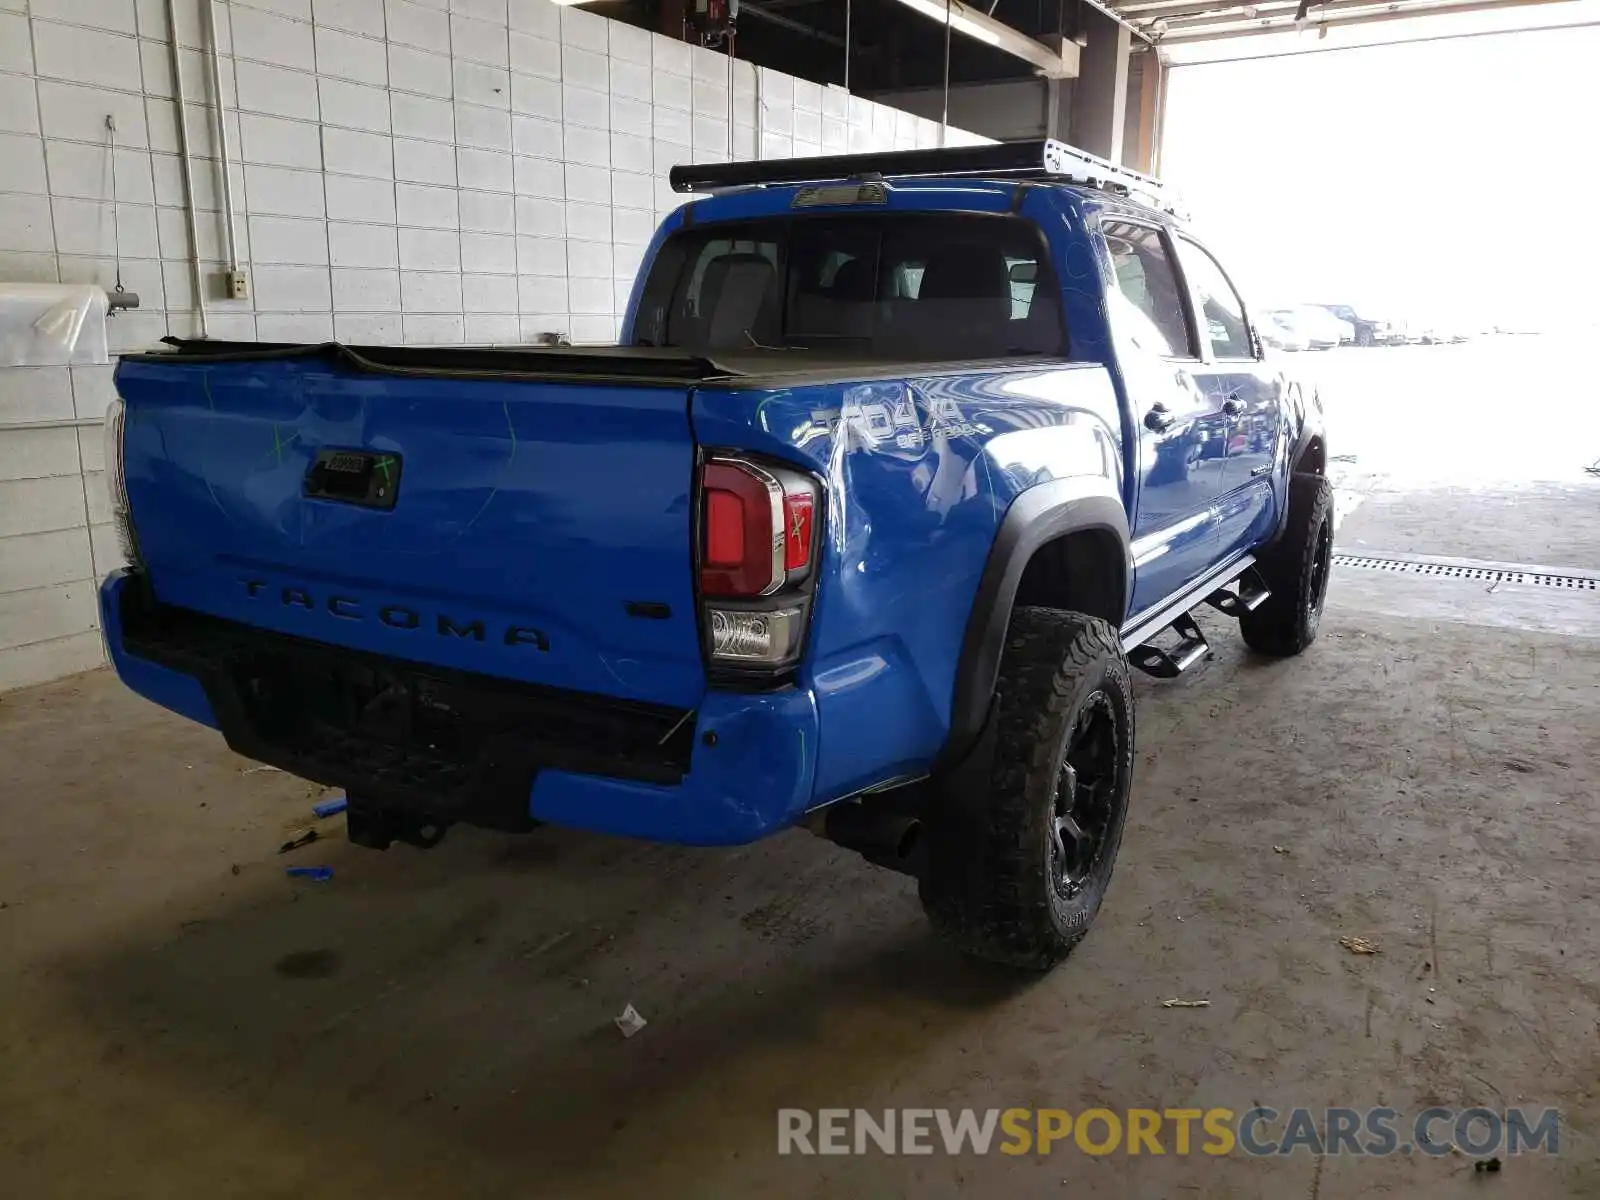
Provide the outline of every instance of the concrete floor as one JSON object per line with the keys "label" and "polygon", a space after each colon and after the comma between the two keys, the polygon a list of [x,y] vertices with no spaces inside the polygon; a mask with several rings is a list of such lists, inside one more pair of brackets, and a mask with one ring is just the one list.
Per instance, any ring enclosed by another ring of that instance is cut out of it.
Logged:
{"label": "concrete floor", "polygon": [[[0,698],[0,761],[13,831],[0,842],[0,1172],[7,1194],[50,1196],[998,1196],[1065,1195],[1269,1197],[1452,1196],[1498,1186],[1525,1200],[1600,1192],[1600,971],[1591,934],[1600,921],[1595,785],[1600,748],[1600,599],[1569,598],[1563,624],[1478,621],[1459,591],[1436,612],[1406,587],[1340,573],[1321,641],[1297,662],[1252,660],[1218,613],[1201,617],[1219,651],[1206,667],[1172,684],[1139,679],[1140,753],[1131,821],[1106,909],[1080,951],[1049,976],[1026,981],[957,960],[925,930],[911,885],[799,832],[736,851],[680,850],[546,829],[520,839],[458,829],[437,851],[373,854],[332,839],[281,858],[274,852],[321,791],[231,756],[214,736],[143,704],[103,672]],[[777,1107],[1166,1107],[1515,1105],[1563,1109],[1562,1155],[1511,1159],[1500,1178],[1475,1176],[1466,1158],[1087,1158],[1069,1146],[1045,1158],[777,1158]],[[286,862],[335,866],[327,885],[285,880]],[[650,1024],[625,1041],[610,1019],[632,1001]],[[1376,940],[1383,952],[1358,958],[1338,945],[1346,933]],[[1211,999],[1208,1009],[1162,1009],[1171,996]],[[1362,548],[1450,552],[1418,542]],[[1368,503],[1393,481],[1361,480]]]}

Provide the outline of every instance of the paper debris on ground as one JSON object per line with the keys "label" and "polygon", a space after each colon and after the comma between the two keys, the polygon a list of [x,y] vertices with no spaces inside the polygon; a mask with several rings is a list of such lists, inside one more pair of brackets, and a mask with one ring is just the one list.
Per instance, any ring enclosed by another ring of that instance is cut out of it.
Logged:
{"label": "paper debris on ground", "polygon": [[1291,850],[1287,847],[1279,845],[1274,845],[1272,848],[1275,853],[1282,855],[1287,855],[1291,854]]}
{"label": "paper debris on ground", "polygon": [[1363,955],[1372,955],[1380,953],[1380,948],[1376,942],[1363,937],[1348,935],[1340,936],[1339,943],[1352,954]]}
{"label": "paper debris on ground", "polygon": [[1210,999],[1189,999],[1174,998],[1161,1001],[1162,1008],[1208,1008],[1211,1004]]}
{"label": "paper debris on ground", "polygon": [[647,1022],[630,1002],[620,1015],[614,1018],[614,1023],[625,1038],[630,1038],[646,1026]]}
{"label": "paper debris on ground", "polygon": [[282,773],[282,769],[271,765],[259,765],[244,769],[240,772],[245,775],[268,772]]}

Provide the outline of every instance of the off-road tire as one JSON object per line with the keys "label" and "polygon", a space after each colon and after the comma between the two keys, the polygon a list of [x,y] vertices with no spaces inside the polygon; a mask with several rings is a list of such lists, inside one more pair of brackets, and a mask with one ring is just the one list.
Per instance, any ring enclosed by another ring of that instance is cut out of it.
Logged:
{"label": "off-road tire", "polygon": [[[1075,612],[1022,606],[1013,613],[999,671],[992,724],[970,763],[953,778],[935,784],[925,824],[926,860],[918,886],[923,907],[936,931],[966,954],[996,963],[1042,971],[1059,961],[1085,936],[1108,886],[1127,815],[1134,752],[1134,704],[1128,668],[1116,630],[1105,621]],[[1063,765],[1073,733],[1115,729],[1114,749],[1095,755],[1111,767],[1094,775],[1105,780],[1105,829],[1076,883],[1061,880],[1058,867],[1057,799]]]}
{"label": "off-road tire", "polygon": [[1333,497],[1331,485],[1323,475],[1294,474],[1290,482],[1288,523],[1281,537],[1261,558],[1257,566],[1271,594],[1261,605],[1239,619],[1243,639],[1255,652],[1279,658],[1300,654],[1314,641],[1320,624],[1331,568],[1333,525]]}

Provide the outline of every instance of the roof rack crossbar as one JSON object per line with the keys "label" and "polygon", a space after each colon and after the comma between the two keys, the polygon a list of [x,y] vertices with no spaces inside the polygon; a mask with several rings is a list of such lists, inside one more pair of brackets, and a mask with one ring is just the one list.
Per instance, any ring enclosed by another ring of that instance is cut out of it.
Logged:
{"label": "roof rack crossbar", "polygon": [[705,192],[778,184],[802,184],[865,178],[987,177],[1072,183],[1109,191],[1166,212],[1181,215],[1175,196],[1158,180],[1054,139],[1036,139],[969,146],[674,166],[669,176],[671,186],[677,192]]}

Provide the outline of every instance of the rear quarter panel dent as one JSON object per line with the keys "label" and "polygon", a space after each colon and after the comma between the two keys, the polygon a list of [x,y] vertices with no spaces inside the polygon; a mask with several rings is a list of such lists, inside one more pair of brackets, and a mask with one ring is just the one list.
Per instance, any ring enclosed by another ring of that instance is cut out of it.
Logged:
{"label": "rear quarter panel dent", "polygon": [[1122,433],[1115,394],[1103,368],[1076,363],[964,371],[854,384],[816,384],[757,392],[707,389],[696,392],[692,416],[697,440],[705,446],[736,445],[806,466],[822,477],[828,499],[822,571],[803,677],[818,699],[820,741],[813,801],[824,803],[898,775],[924,771],[945,742],[963,636],[995,532],[1014,498],[1036,484],[1077,477],[1105,480],[1105,491],[1122,492]]}

